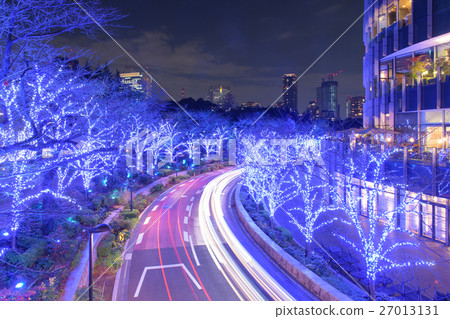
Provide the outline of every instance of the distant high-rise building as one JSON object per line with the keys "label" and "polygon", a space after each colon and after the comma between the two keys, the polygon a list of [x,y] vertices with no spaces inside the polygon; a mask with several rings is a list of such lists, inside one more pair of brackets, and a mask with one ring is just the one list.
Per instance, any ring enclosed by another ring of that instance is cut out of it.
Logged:
{"label": "distant high-rise building", "polygon": [[317,88],[316,93],[317,93],[316,98],[316,105],[321,111],[323,108],[323,95],[322,86],[321,86]]}
{"label": "distant high-rise building", "polygon": [[321,110],[334,112],[334,118],[339,118],[339,110],[337,98],[337,94],[338,82],[336,81],[332,81],[328,80],[330,81],[323,81],[321,86],[322,92],[322,108]]}
{"label": "distant high-rise building", "polygon": [[217,87],[211,87],[208,91],[207,95],[206,100],[211,102],[215,104],[221,108],[226,106],[230,102],[231,98],[231,91],[229,87],[225,88],[221,85]]}
{"label": "distant high-rise building", "polygon": [[365,102],[365,97],[363,96],[357,96],[355,97],[348,97],[346,101],[346,105],[347,117],[352,118],[358,118],[362,119],[363,117],[363,106]]}
{"label": "distant high-rise building", "polygon": [[243,102],[245,103],[241,103],[241,109],[257,108],[261,108],[261,104],[257,102]]}
{"label": "distant high-rise building", "polygon": [[304,118],[310,120],[314,120],[320,117],[320,110],[317,105],[317,102],[315,101],[310,101],[308,106],[304,113],[303,114]]}
{"label": "distant high-rise building", "polygon": [[120,73],[121,83],[130,87],[133,91],[144,92],[143,79],[143,75],[139,72],[132,72],[130,73]]}
{"label": "distant high-rise building", "polygon": [[296,75],[294,74],[284,74],[282,80],[283,78],[283,94],[284,92],[283,99],[283,107],[291,112],[297,112],[297,86],[295,82],[296,80]]}

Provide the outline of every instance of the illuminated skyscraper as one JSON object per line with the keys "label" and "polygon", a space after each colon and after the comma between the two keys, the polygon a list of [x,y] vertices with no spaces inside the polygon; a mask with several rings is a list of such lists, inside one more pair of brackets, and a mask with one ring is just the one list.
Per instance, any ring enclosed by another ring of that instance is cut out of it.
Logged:
{"label": "illuminated skyscraper", "polygon": [[347,113],[346,116],[350,118],[358,118],[362,119],[363,117],[363,105],[365,101],[365,97],[361,96],[358,96],[354,97],[348,97],[346,103],[346,109]]}
{"label": "illuminated skyscraper", "polygon": [[141,73],[139,72],[133,72],[129,73],[120,73],[120,76],[122,84],[129,86],[132,90],[140,92],[144,92],[143,81],[143,77]]}
{"label": "illuminated skyscraper", "polygon": [[284,74],[282,80],[283,78],[283,91],[284,95],[283,96],[283,107],[291,112],[297,112],[297,84],[295,83],[296,79],[296,75],[294,74]]}
{"label": "illuminated skyscraper", "polygon": [[215,104],[221,108],[227,106],[228,106],[229,103],[231,99],[231,92],[230,88],[226,88],[222,87],[222,85],[217,86],[219,87],[211,87],[208,91],[207,95],[206,100],[211,102]]}

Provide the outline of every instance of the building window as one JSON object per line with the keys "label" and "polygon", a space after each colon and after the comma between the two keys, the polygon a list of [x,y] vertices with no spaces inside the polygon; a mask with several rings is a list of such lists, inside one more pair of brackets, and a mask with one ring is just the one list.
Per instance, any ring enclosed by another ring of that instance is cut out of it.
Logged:
{"label": "building window", "polygon": [[397,22],[397,7],[394,5],[393,5],[388,8],[388,27],[392,25]]}
{"label": "building window", "polygon": [[411,1],[409,0],[400,0],[399,3],[399,18],[400,24],[399,28],[402,28],[410,24],[411,22]]}

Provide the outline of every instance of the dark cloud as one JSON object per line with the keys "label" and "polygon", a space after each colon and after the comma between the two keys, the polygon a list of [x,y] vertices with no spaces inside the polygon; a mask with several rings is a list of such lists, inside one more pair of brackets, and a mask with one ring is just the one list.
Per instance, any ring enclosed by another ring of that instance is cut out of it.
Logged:
{"label": "dark cloud", "polygon": [[[284,72],[300,74],[363,12],[363,0],[338,1],[334,0],[314,1],[305,0],[265,1],[248,0],[244,1],[230,0],[225,1],[205,0],[167,0],[163,1],[145,0],[104,0],[105,5],[119,7],[127,16],[123,22],[128,28],[115,30],[116,38],[141,64],[147,66],[156,79],[176,98],[180,97],[181,89],[185,87],[186,95],[196,97],[204,97],[209,86],[221,83],[229,85],[239,102],[253,100],[269,105],[281,94],[281,77]],[[304,108],[308,101],[315,98],[315,88],[320,85],[321,75],[340,70],[345,72],[339,76],[339,102],[343,109],[346,94],[362,94],[362,59],[363,55],[362,32],[361,20],[299,82],[299,105]],[[72,38],[70,42],[82,47],[91,47],[106,59],[116,58],[113,67],[119,68],[123,66],[137,68],[112,41],[100,35],[98,43],[82,38]]]}

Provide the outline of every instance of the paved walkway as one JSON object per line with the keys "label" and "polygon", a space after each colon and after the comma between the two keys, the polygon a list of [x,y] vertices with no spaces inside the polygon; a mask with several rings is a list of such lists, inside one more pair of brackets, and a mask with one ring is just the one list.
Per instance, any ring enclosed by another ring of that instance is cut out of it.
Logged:
{"label": "paved walkway", "polygon": [[[414,262],[419,260],[433,262],[433,266],[409,266],[386,271],[378,276],[391,278],[393,282],[386,286],[391,289],[384,289],[387,293],[394,294],[394,289],[399,290],[403,289],[402,282],[406,291],[412,290],[408,297],[414,300],[413,291],[422,290],[423,295],[429,299],[433,299],[435,295],[435,290],[445,293],[450,293],[450,248],[439,242],[421,236],[400,232],[394,232],[389,236],[385,247],[389,246],[401,241],[406,242],[411,242],[417,245],[396,248],[394,253],[390,255],[399,262],[406,261]],[[356,243],[360,242],[354,229],[339,222],[336,222],[323,228],[316,233],[315,238],[321,245],[335,251],[335,259],[344,267],[345,260],[350,264],[356,267],[363,268],[364,263],[361,256],[348,244],[338,238],[333,234],[338,233],[342,235],[350,241]],[[291,231],[296,241],[302,244],[305,243],[304,237],[296,227],[289,220],[283,209],[279,209],[276,214],[276,218],[279,223]],[[332,212],[329,217],[346,218],[343,212]],[[349,274],[355,277],[362,274],[361,272],[355,270]],[[322,250],[314,243],[313,248],[318,251]],[[292,207],[293,203],[287,203],[284,208]],[[386,284],[390,279],[383,278]],[[363,222],[367,218],[360,216]],[[383,224],[379,223],[380,231]],[[347,265],[347,269],[353,268]],[[356,258],[358,261],[351,259]],[[324,214],[323,218],[327,218]]]}

